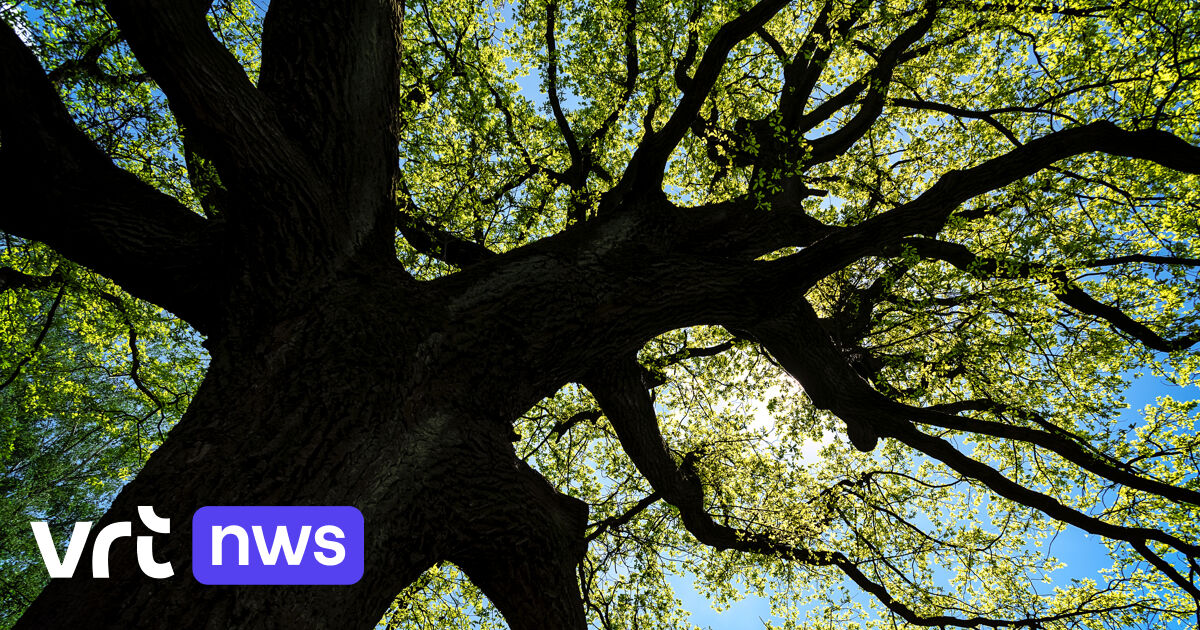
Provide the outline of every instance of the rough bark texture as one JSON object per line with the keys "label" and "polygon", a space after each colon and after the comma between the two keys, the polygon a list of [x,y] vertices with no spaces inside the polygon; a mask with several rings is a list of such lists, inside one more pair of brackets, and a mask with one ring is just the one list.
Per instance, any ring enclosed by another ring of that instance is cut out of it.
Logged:
{"label": "rough bark texture", "polygon": [[[437,340],[443,334],[420,321],[437,321],[427,313],[405,313],[378,298],[402,290],[383,273],[364,274],[323,292],[321,303],[257,336],[252,348],[215,343],[210,371],[186,416],[136,480],[128,485],[99,526],[114,520],[136,520],[136,505],[153,505],[160,515],[172,517],[172,535],[158,538],[158,559],[172,559],[177,578],[158,581],[140,577],[131,544],[114,546],[112,580],[93,580],[85,561],[72,580],[55,581],[22,619],[22,627],[164,628],[367,627],[377,621],[394,595],[437,560],[458,562],[512,619],[514,627],[540,627],[548,618],[561,618],[561,628],[584,626],[572,573],[582,551],[587,506],[557,492],[513,455],[507,426],[489,405],[462,404],[475,381],[499,381],[484,346],[449,347]],[[190,579],[190,514],[203,505],[354,505],[368,523],[365,577],[353,587],[208,587]]]}
{"label": "rough bark texture", "polygon": [[[89,547],[73,579],[54,581],[20,621],[20,628],[298,628],[371,627],[397,593],[435,562],[456,561],[518,628],[585,627],[574,571],[583,550],[587,505],[559,493],[514,455],[508,423],[566,377],[560,357],[550,374],[531,379],[546,361],[530,361],[538,343],[566,347],[573,323],[546,320],[546,328],[561,328],[557,338],[514,328],[547,301],[529,299],[546,287],[520,273],[484,271],[474,279],[418,288],[393,258],[395,142],[389,130],[396,110],[396,6],[389,2],[275,3],[266,25],[262,82],[255,88],[203,24],[203,6],[110,2],[108,6],[134,49],[167,94],[193,148],[214,161],[229,192],[220,221],[206,221],[117,168],[74,126],[36,60],[9,28],[0,24],[4,183],[19,195],[3,209],[3,229],[41,241],[117,280],[131,292],[174,311],[208,335],[212,364],[187,414],[96,528],[121,519],[137,523],[136,506],[149,505],[173,522],[171,535],[157,537],[157,559],[172,561],[176,576],[162,581],[141,577],[129,539],[113,546],[110,580],[91,579]],[[354,505],[364,514],[367,536],[365,577],[352,587],[209,587],[190,578],[190,514],[203,505]],[[535,255],[526,261],[528,273],[553,273],[556,286],[576,280]]]}
{"label": "rough bark texture", "polygon": [[[148,505],[173,522],[171,536],[157,538],[157,558],[174,563],[175,579],[142,578],[129,540],[112,548],[112,579],[91,579],[87,550],[73,580],[55,580],[29,609],[17,628],[223,628],[369,628],[398,593],[437,561],[457,563],[517,629],[586,627],[575,571],[586,545],[587,505],[560,493],[514,455],[509,426],[533,405],[571,381],[591,387],[632,461],[701,543],[837,567],[909,621],[918,618],[839,553],[816,554],[719,524],[706,512],[700,480],[665,449],[643,373],[631,358],[647,340],[665,331],[698,324],[726,325],[769,349],[815,402],[845,418],[854,445],[869,451],[881,436],[900,440],[1011,498],[1086,529],[1100,527],[913,428],[911,416],[953,427],[960,417],[904,408],[873,389],[838,337],[803,298],[816,281],[865,256],[891,256],[910,243],[960,263],[962,254],[909,238],[936,234],[963,201],[1014,182],[1068,156],[1095,151],[1147,160],[1186,172],[1200,172],[1200,150],[1163,131],[1126,131],[1098,122],[1048,134],[966,170],[948,172],[908,202],[847,228],[825,225],[804,213],[801,201],[812,192],[795,179],[779,182],[778,193],[684,209],[670,203],[661,189],[663,168],[711,92],[729,52],[787,4],[764,0],[720,28],[688,77],[696,46],[675,77],[684,88],[676,110],[642,145],[591,216],[554,236],[500,255],[395,212],[398,4],[382,0],[273,1],[265,22],[261,81],[254,86],[204,24],[206,2],[107,1],[131,48],[164,92],[194,151],[215,163],[227,193],[217,218],[202,218],[118,168],[75,126],[37,60],[11,29],[0,23],[0,185],[6,192],[0,229],[46,244],[117,282],[133,295],[171,310],[205,334],[212,359],[206,378],[184,418],[99,524],[137,519],[136,506]],[[210,587],[190,579],[190,515],[204,505],[355,505],[366,517],[366,572],[350,587]],[[802,49],[788,68],[784,118],[797,138],[861,96],[861,107],[843,128],[815,142],[809,155],[795,147],[772,147],[764,155],[804,154],[811,164],[827,161],[856,142],[881,113],[890,72],[931,27],[936,1],[880,54],[875,71],[808,114],[800,115],[824,64]],[[417,247],[441,252],[467,268],[439,280],[419,284],[394,260],[395,229]],[[1084,462],[1076,447],[1032,430],[1018,436]],[[1061,301],[1121,326],[1120,319],[1065,288]],[[1192,554],[1196,549],[1137,531],[1103,531],[1134,544],[1151,539]],[[590,159],[573,143],[571,187],[587,179]],[[1151,482],[1087,461],[1094,470],[1159,492]],[[815,41],[850,26],[821,22]],[[799,252],[770,262],[757,259],[787,246]],[[626,62],[632,86],[638,67],[632,52]],[[624,46],[637,53],[632,27]],[[744,121],[751,134],[766,122]],[[558,110],[561,133],[572,133]]]}

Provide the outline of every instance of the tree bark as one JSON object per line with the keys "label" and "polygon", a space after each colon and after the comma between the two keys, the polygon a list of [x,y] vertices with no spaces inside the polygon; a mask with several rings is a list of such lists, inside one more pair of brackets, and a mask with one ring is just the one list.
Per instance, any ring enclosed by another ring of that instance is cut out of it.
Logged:
{"label": "tree bark", "polygon": [[[340,628],[373,626],[396,594],[436,562],[456,562],[517,630],[587,626],[574,572],[586,548],[587,505],[560,493],[513,454],[510,423],[572,380],[591,386],[629,456],[663,499],[679,508],[683,525],[705,545],[838,566],[869,592],[886,594],[844,557],[819,557],[719,523],[706,512],[700,479],[665,448],[636,353],[654,335],[691,325],[716,324],[747,332],[797,378],[812,401],[844,418],[853,444],[868,451],[880,437],[894,437],[1009,498],[1086,529],[1095,521],[1052,503],[913,427],[904,408],[861,379],[803,297],[818,281],[870,256],[895,257],[911,236],[937,234],[962,203],[1027,177],[1064,158],[1094,151],[1147,160],[1183,172],[1200,173],[1200,149],[1162,130],[1126,131],[1103,121],[1055,131],[964,170],[949,171],[909,200],[851,226],[827,225],[805,213],[803,179],[786,177],[770,199],[748,194],[690,209],[672,205],[663,189],[665,167],[712,95],[731,51],[789,3],[760,0],[716,30],[698,60],[695,44],[675,73],[681,96],[660,129],[651,126],[597,209],[551,237],[497,255],[409,216],[398,226],[415,247],[465,269],[442,279],[419,284],[394,259],[402,6],[397,0],[275,0],[264,21],[261,72],[257,85],[207,27],[207,1],[106,0],[122,36],[164,95],[194,150],[214,165],[226,194],[207,220],[121,169],[78,128],[33,53],[0,21],[0,185],[12,194],[0,211],[0,229],[38,241],[109,278],[137,297],[170,310],[207,335],[212,360],[203,384],[181,422],[95,527],[130,520],[139,536],[138,505],[171,519],[172,533],[155,537],[156,560],[172,562],[176,576],[158,581],[142,576],[131,538],[112,546],[109,579],[92,579],[89,545],[73,579],[54,580],[26,613],[17,628]],[[191,514],[206,505],[352,505],[366,520],[366,567],[353,586],[204,586],[190,576]],[[887,86],[896,64],[935,22],[930,9],[876,56],[876,69],[805,114],[825,53],[797,54],[780,114],[796,139],[858,102],[859,110],[842,128],[812,141],[805,167],[832,159],[860,140],[883,112]],[[556,174],[577,193],[593,168],[558,107],[553,64],[547,73],[555,120],[572,157],[570,176]],[[1068,291],[1062,302],[1136,332],[1129,322]],[[625,43],[629,86],[637,80],[633,20]],[[547,21],[547,57],[554,58],[554,10]],[[1116,539],[1171,541],[1103,529]],[[778,147],[799,155],[802,143]],[[761,260],[786,247],[797,252]]]}
{"label": "tree bark", "polygon": [[[325,292],[321,303],[259,335],[232,335],[213,344],[211,368],[186,415],[92,531],[114,521],[131,520],[138,536],[137,505],[152,505],[159,516],[171,518],[171,533],[154,537],[155,560],[172,562],[176,575],[163,581],[144,577],[138,568],[132,538],[112,545],[109,580],[91,578],[90,543],[73,579],[54,579],[19,622],[17,628],[370,628],[400,591],[436,562],[455,561],[492,599],[514,628],[586,627],[574,570],[585,549],[586,504],[559,493],[515,456],[500,410],[515,401],[499,399],[491,416],[486,401],[464,405],[462,395],[477,382],[504,379],[494,371],[500,362],[479,359],[494,350],[477,338],[464,345],[438,344],[440,333],[430,312],[398,311],[404,278],[381,271],[366,279],[349,280]],[[352,586],[205,586],[190,576],[191,513],[205,505],[355,505],[363,514],[366,528],[365,575]]]}

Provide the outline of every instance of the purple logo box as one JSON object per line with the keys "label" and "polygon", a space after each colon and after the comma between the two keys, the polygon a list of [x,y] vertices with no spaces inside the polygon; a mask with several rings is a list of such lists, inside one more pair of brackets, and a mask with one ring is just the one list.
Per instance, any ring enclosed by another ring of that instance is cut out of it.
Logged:
{"label": "purple logo box", "polygon": [[198,582],[208,585],[347,585],[356,583],[364,573],[364,520],[359,510],[351,506],[205,506],[195,512],[192,519],[192,572]]}

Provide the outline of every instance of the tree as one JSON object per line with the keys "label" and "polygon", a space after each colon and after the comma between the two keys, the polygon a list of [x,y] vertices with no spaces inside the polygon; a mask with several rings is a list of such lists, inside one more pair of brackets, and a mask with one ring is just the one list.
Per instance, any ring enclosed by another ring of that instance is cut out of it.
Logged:
{"label": "tree", "polygon": [[[182,324],[142,310],[142,305],[115,294],[89,274],[61,261],[59,265],[43,269],[44,275],[28,275],[6,266],[0,281],[7,315],[0,322],[0,347],[5,358],[0,386],[0,432],[4,467],[0,485],[0,547],[5,561],[0,566],[0,618],[16,618],[41,590],[48,578],[28,524],[32,519],[51,522],[56,540],[67,541],[74,522],[95,520],[116,491],[142,464],[165,430],[177,420],[198,380],[197,345]],[[44,267],[56,258],[46,248],[9,239],[1,256],[8,264],[39,263]],[[50,294],[48,300],[38,300],[42,292]]]}
{"label": "tree", "polygon": [[[481,593],[513,629],[664,626],[681,621],[664,573],[686,563],[721,600],[768,586],[786,600],[806,584],[825,605],[808,613],[817,628],[856,616],[849,589],[873,597],[868,623],[974,627],[1167,627],[1200,619],[1196,402],[1163,398],[1131,421],[1120,396],[1127,378],[1150,373],[1186,386],[1195,372],[1198,225],[1200,18],[1182,2],[780,1],[464,2],[272,1],[261,18],[247,2],[28,1],[0,27],[0,227],[125,306],[122,381],[149,401],[200,370],[187,349],[160,348],[162,381],[143,383],[135,334],[165,310],[200,334],[211,359],[186,412],[97,525],[130,519],[141,504],[173,519],[172,534],[155,552],[175,562],[176,578],[152,581],[136,570],[132,548],[114,547],[111,579],[54,580],[16,627],[356,627],[462,623],[436,599],[452,586],[491,623]],[[367,572],[351,587],[204,587],[189,578],[190,514],[202,505],[356,505],[367,521]],[[1069,527],[1101,538],[1115,562],[1107,575],[1036,589],[1058,562],[1037,545]],[[22,305],[45,304],[81,283],[18,256],[6,272]],[[5,369],[38,352],[24,341]]]}

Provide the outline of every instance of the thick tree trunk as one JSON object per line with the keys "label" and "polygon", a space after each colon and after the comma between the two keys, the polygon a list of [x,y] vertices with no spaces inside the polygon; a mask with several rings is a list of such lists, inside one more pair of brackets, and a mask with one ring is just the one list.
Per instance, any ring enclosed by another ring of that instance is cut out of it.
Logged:
{"label": "thick tree trunk", "polygon": [[[159,516],[171,518],[171,534],[155,536],[155,559],[173,563],[175,576],[158,581],[139,572],[132,539],[121,540],[111,548],[111,579],[92,579],[89,544],[73,579],[55,579],[19,622],[17,628],[167,628],[371,628],[395,595],[436,561],[457,562],[517,628],[583,628],[585,624],[574,569],[584,550],[587,505],[559,493],[514,455],[508,425],[482,401],[462,395],[481,382],[502,380],[478,339],[463,345],[436,343],[443,333],[430,329],[431,313],[400,313],[377,296],[395,296],[399,290],[375,280],[329,292],[322,303],[250,340],[232,335],[214,344],[211,369],[185,417],[92,532],[112,521],[130,520],[138,536],[137,505],[152,505]],[[353,505],[363,513],[366,527],[365,575],[353,586],[205,586],[191,576],[191,514],[205,505]]]}

